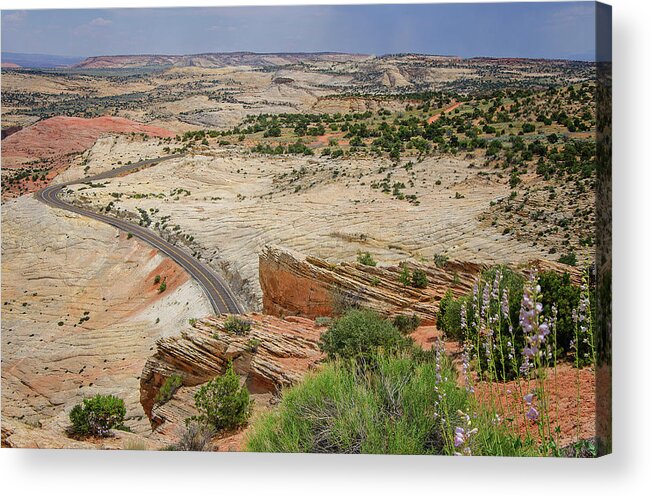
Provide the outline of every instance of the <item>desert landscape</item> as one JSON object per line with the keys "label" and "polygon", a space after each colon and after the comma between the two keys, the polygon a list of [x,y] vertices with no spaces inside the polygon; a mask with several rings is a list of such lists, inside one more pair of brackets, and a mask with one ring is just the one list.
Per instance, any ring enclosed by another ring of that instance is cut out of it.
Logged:
{"label": "desert landscape", "polygon": [[487,455],[596,456],[594,311],[597,71],[595,63],[567,60],[439,56],[407,53],[381,56],[338,52],[291,53],[228,52],[187,55],[93,56],[63,67],[29,68],[10,62],[2,66],[2,439],[3,447]]}

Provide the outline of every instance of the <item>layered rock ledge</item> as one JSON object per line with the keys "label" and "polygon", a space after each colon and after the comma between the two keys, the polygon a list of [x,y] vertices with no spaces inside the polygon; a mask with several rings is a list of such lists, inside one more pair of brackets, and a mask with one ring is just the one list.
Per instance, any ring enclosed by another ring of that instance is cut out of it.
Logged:
{"label": "layered rock ledge", "polygon": [[[257,403],[265,403],[282,388],[294,384],[324,356],[317,347],[321,331],[311,320],[296,317],[283,320],[276,317],[253,314],[243,317],[251,322],[251,330],[244,335],[237,335],[226,330],[224,326],[227,316],[210,317],[193,321],[190,327],[177,336],[162,338],[157,341],[157,351],[146,363],[140,380],[141,390],[141,404],[151,423],[153,429],[163,435],[172,435],[186,418],[195,414],[193,396],[199,385],[225,372],[229,361],[233,363],[234,369],[252,394]],[[169,402],[156,404],[156,397],[165,380],[173,375],[180,375],[184,382]]]}
{"label": "layered rock ledge", "polygon": [[[403,262],[412,274],[416,269],[426,273],[428,282],[426,287],[421,289],[403,285],[400,278],[403,266],[368,266],[357,263],[342,262],[334,264],[321,259],[276,246],[270,245],[264,247],[259,257],[259,275],[263,296],[263,313],[276,316],[301,316],[314,319],[320,316],[331,316],[337,312],[338,308],[352,303],[378,312],[388,317],[404,314],[416,314],[424,325],[435,325],[438,304],[449,289],[456,297],[470,292],[476,279],[490,265],[451,260],[446,261],[440,266],[409,261]],[[576,268],[544,260],[533,260],[513,268],[525,274],[530,270],[568,272],[574,284],[580,284],[581,274]]]}

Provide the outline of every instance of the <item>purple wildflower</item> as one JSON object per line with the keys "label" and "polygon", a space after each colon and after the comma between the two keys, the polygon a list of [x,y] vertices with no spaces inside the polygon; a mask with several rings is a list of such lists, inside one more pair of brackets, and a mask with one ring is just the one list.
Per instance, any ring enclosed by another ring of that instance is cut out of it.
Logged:
{"label": "purple wildflower", "polygon": [[530,360],[537,356],[543,348],[543,345],[550,332],[549,324],[545,321],[541,321],[541,316],[543,309],[542,303],[538,300],[540,296],[540,286],[535,283],[536,279],[535,273],[532,273],[529,280],[524,288],[520,314],[520,322],[525,338],[525,346],[523,350],[526,365],[525,369],[527,373],[530,365]]}
{"label": "purple wildflower", "polygon": [[539,416],[539,414],[535,407],[531,406],[530,407],[526,414],[526,418],[530,420],[531,421],[537,421]]}
{"label": "purple wildflower", "polygon": [[504,318],[507,319],[509,318],[509,305],[508,290],[506,287],[502,293],[501,308],[501,310]]}

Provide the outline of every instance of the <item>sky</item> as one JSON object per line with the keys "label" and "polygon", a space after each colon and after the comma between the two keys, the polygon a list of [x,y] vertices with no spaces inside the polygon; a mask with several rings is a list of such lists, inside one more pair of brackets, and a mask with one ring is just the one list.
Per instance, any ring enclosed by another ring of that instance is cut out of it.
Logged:
{"label": "sky", "polygon": [[366,5],[184,8],[134,9],[18,10],[2,10],[2,51],[72,56],[135,54],[184,54],[239,51],[266,52],[308,52],[329,51],[378,55],[404,52],[440,55],[543,58],[595,60],[595,6],[593,2],[541,2],[537,3]]}

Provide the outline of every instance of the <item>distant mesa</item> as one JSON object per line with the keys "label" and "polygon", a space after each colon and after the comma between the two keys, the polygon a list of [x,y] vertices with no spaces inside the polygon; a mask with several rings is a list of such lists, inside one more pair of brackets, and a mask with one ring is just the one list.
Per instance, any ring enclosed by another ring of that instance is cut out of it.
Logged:
{"label": "distant mesa", "polygon": [[9,52],[2,52],[1,59],[3,68],[16,68],[39,69],[65,68],[82,61],[85,57],[77,57],[41,54],[32,54]]}
{"label": "distant mesa", "polygon": [[308,53],[264,53],[242,52],[231,52],[227,53],[211,53],[187,55],[123,55],[90,57],[74,65],[73,68],[99,69],[104,68],[167,67],[203,67],[207,68],[231,66],[243,66],[262,67],[287,65],[303,61],[346,61],[367,59],[369,55],[328,52]]}

